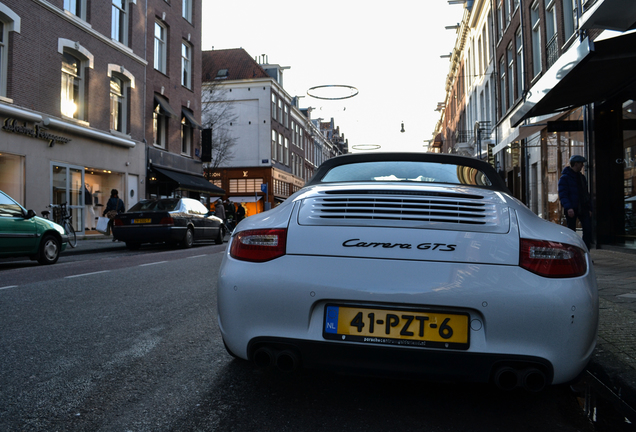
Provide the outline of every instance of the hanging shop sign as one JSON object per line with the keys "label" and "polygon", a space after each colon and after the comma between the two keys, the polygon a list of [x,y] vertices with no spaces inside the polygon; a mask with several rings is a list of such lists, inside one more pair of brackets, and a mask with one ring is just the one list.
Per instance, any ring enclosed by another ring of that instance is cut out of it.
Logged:
{"label": "hanging shop sign", "polygon": [[9,132],[20,134],[47,141],[49,146],[52,147],[56,143],[64,144],[69,142],[72,139],[48,133],[46,128],[36,124],[32,128],[27,126],[25,121],[23,125],[19,124],[16,124],[17,120],[12,118],[6,118],[3,123],[2,130]]}

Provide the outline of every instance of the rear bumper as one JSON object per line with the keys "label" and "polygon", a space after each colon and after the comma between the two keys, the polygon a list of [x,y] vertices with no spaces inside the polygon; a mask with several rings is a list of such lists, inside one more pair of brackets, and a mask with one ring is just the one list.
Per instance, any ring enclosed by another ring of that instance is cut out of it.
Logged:
{"label": "rear bumper", "polygon": [[436,381],[492,382],[495,371],[503,367],[512,367],[517,369],[536,368],[546,376],[546,384],[551,384],[553,380],[553,367],[547,360],[533,356],[478,353],[465,352],[461,353],[437,350],[403,349],[393,347],[366,345],[354,345],[295,339],[259,337],[251,340],[248,347],[249,359],[253,359],[254,352],[260,348],[265,347],[280,351],[291,350],[297,354],[303,367],[328,370],[352,374],[404,378],[412,378],[416,377]]}
{"label": "rear bumper", "polygon": [[[484,264],[324,257],[285,256],[267,263],[250,263],[233,260],[227,253],[219,272],[218,295],[219,327],[228,348],[239,357],[250,358],[253,346],[263,340],[290,341],[302,351],[302,364],[357,370],[361,367],[381,370],[388,365],[396,369],[421,370],[425,374],[456,376],[476,381],[488,380],[494,364],[503,361],[526,361],[543,365],[551,383],[563,383],[575,378],[587,364],[595,346],[598,321],[598,296],[593,269],[584,276],[567,280],[542,278],[516,266]],[[325,308],[328,303],[347,305],[372,305],[393,308],[423,307],[464,312],[470,316],[470,347],[464,351],[326,340],[323,336]],[[403,365],[392,365],[392,358],[399,358]]]}
{"label": "rear bumper", "polygon": [[117,240],[124,242],[145,243],[172,242],[177,242],[183,240],[187,227],[165,226],[155,226],[147,225],[145,226],[118,226],[112,228],[113,233],[113,237]]}

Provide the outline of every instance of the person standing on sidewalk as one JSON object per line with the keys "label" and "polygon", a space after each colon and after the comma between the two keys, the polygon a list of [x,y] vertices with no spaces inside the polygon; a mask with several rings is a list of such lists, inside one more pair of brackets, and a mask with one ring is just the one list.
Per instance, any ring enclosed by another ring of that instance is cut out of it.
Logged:
{"label": "person standing on sidewalk", "polygon": [[567,226],[576,232],[577,217],[581,224],[583,232],[583,239],[589,251],[591,244],[591,202],[586,179],[581,172],[586,160],[582,155],[575,155],[570,158],[569,162],[570,166],[566,166],[563,170],[558,183],[558,192],[559,198],[563,207],[567,222]]}
{"label": "person standing on sidewalk", "polygon": [[[122,212],[125,212],[125,207],[123,202],[118,196],[118,192],[115,188],[111,190],[111,195],[108,201],[105,209],[102,215],[109,218],[107,233],[107,235],[110,235],[112,228],[113,220],[116,215]],[[113,242],[117,240],[113,236]]]}

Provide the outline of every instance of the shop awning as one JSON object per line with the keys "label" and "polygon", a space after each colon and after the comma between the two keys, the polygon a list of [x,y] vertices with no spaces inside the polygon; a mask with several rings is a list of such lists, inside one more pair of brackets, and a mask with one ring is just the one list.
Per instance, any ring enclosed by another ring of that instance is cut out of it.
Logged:
{"label": "shop awning", "polygon": [[588,29],[608,29],[620,31],[625,31],[636,27],[636,2],[633,0],[599,0],[595,2],[587,2],[593,4],[590,6],[586,6],[579,25],[581,30]]}
{"label": "shop awning", "polygon": [[196,121],[192,113],[186,109],[182,108],[182,113],[184,117],[185,117],[192,127],[201,130],[203,129],[203,127],[200,123]]}
{"label": "shop awning", "polygon": [[576,48],[571,49],[558,59],[554,64],[530,90],[523,105],[511,118],[511,126],[516,127],[525,119],[542,115],[564,111],[591,103],[608,100],[620,95],[627,99],[636,99],[636,43],[636,32],[614,38],[593,42],[586,39]]}
{"label": "shop awning", "polygon": [[255,196],[251,195],[253,196],[230,196],[228,199],[233,202],[241,203],[250,202],[255,202],[259,201],[262,197],[263,196]]}
{"label": "shop awning", "polygon": [[211,183],[201,175],[188,174],[154,166],[152,166],[151,170],[166,177],[177,184],[179,189],[221,196],[225,195],[225,191]]}
{"label": "shop awning", "polygon": [[155,102],[160,105],[161,108],[164,113],[168,116],[174,118],[179,118],[179,117],[176,112],[171,106],[166,98],[160,95],[155,93],[154,98]]}

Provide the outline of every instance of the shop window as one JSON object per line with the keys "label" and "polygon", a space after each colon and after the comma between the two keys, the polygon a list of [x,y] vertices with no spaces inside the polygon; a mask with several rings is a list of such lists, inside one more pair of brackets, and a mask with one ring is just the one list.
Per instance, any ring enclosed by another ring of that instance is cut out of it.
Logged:
{"label": "shop window", "polygon": [[233,194],[246,193],[254,193],[261,192],[261,186],[263,183],[263,178],[243,178],[239,179],[229,179],[229,193]]}
{"label": "shop window", "polygon": [[4,152],[0,152],[0,175],[0,189],[21,204],[24,205],[25,201],[25,157],[11,154]]}
{"label": "shop window", "polygon": [[158,22],[155,22],[154,39],[154,68],[160,72],[166,74],[167,70],[167,28]]}

